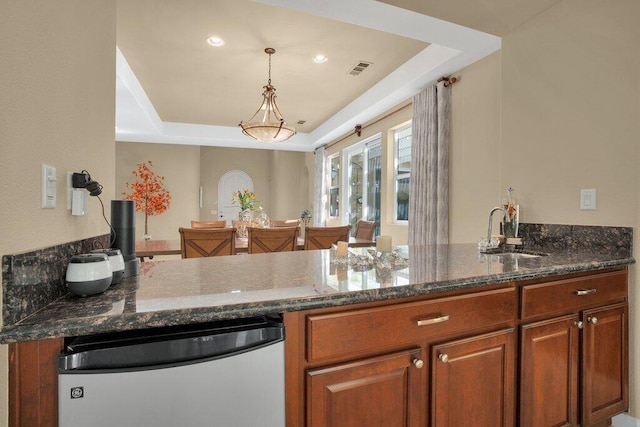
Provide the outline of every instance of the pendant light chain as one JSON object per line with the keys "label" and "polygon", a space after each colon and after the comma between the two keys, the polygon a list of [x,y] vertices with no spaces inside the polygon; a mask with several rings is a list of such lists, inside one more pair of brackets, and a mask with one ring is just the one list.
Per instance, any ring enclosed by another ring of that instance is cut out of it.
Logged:
{"label": "pendant light chain", "polygon": [[268,85],[271,85],[271,61],[272,53],[269,53],[269,61],[268,78]]}

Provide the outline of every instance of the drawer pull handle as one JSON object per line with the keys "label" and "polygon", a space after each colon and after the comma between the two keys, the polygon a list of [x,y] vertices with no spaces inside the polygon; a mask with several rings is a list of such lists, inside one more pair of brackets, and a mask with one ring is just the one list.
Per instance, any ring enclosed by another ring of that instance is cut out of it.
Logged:
{"label": "drawer pull handle", "polygon": [[583,329],[583,322],[581,321],[574,321],[574,325],[578,327],[578,329]]}
{"label": "drawer pull handle", "polygon": [[449,315],[443,315],[445,316],[435,317],[436,318],[418,320],[417,323],[418,326],[422,326],[439,323],[442,322],[449,320]]}
{"label": "drawer pull handle", "polygon": [[597,291],[597,289],[593,288],[591,289],[580,289],[575,291],[575,294],[578,296],[582,296],[586,295],[595,294]]}
{"label": "drawer pull handle", "polygon": [[418,369],[420,369],[424,366],[424,362],[420,359],[415,358],[412,362],[414,366]]}
{"label": "drawer pull handle", "polygon": [[592,324],[595,325],[599,322],[598,321],[597,317],[588,317],[588,321]]}
{"label": "drawer pull handle", "polygon": [[448,361],[448,355],[445,353],[440,353],[438,357],[441,362],[443,363],[447,363]]}

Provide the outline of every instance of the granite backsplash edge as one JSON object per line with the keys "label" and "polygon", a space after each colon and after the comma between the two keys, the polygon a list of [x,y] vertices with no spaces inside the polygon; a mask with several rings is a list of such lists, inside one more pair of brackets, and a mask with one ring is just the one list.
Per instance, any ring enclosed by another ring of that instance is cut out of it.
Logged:
{"label": "granite backsplash edge", "polygon": [[65,282],[66,271],[70,258],[74,255],[88,252],[94,249],[108,247],[109,243],[109,234],[106,234],[44,248],[13,254],[2,255],[2,290],[3,294],[2,309],[4,326],[13,325],[54,301],[68,292]]}
{"label": "granite backsplash edge", "polygon": [[633,227],[571,225],[524,223],[519,226],[519,235],[523,240],[524,246],[528,249],[551,252],[561,250],[584,251],[603,251],[622,256],[631,257],[633,253]]}

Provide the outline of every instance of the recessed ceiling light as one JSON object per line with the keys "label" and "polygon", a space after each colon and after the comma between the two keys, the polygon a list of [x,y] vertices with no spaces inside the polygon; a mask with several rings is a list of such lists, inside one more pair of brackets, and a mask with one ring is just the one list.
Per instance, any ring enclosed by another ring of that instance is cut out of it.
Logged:
{"label": "recessed ceiling light", "polygon": [[328,58],[326,56],[319,54],[320,55],[316,55],[313,59],[314,62],[319,64],[322,63],[327,62]]}
{"label": "recessed ceiling light", "polygon": [[215,36],[210,36],[212,37],[207,38],[207,43],[215,47],[220,47],[225,45],[225,41],[219,37]]}

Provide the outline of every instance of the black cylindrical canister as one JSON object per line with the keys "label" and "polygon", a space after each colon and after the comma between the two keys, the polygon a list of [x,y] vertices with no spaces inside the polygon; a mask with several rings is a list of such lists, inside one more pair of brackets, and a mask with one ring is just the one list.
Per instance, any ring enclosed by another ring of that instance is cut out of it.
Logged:
{"label": "black cylindrical canister", "polygon": [[137,275],[137,265],[138,261],[135,252],[135,202],[130,200],[111,200],[111,224],[112,228],[111,235],[112,247],[120,250],[125,262],[125,277],[129,277],[133,275]]}

